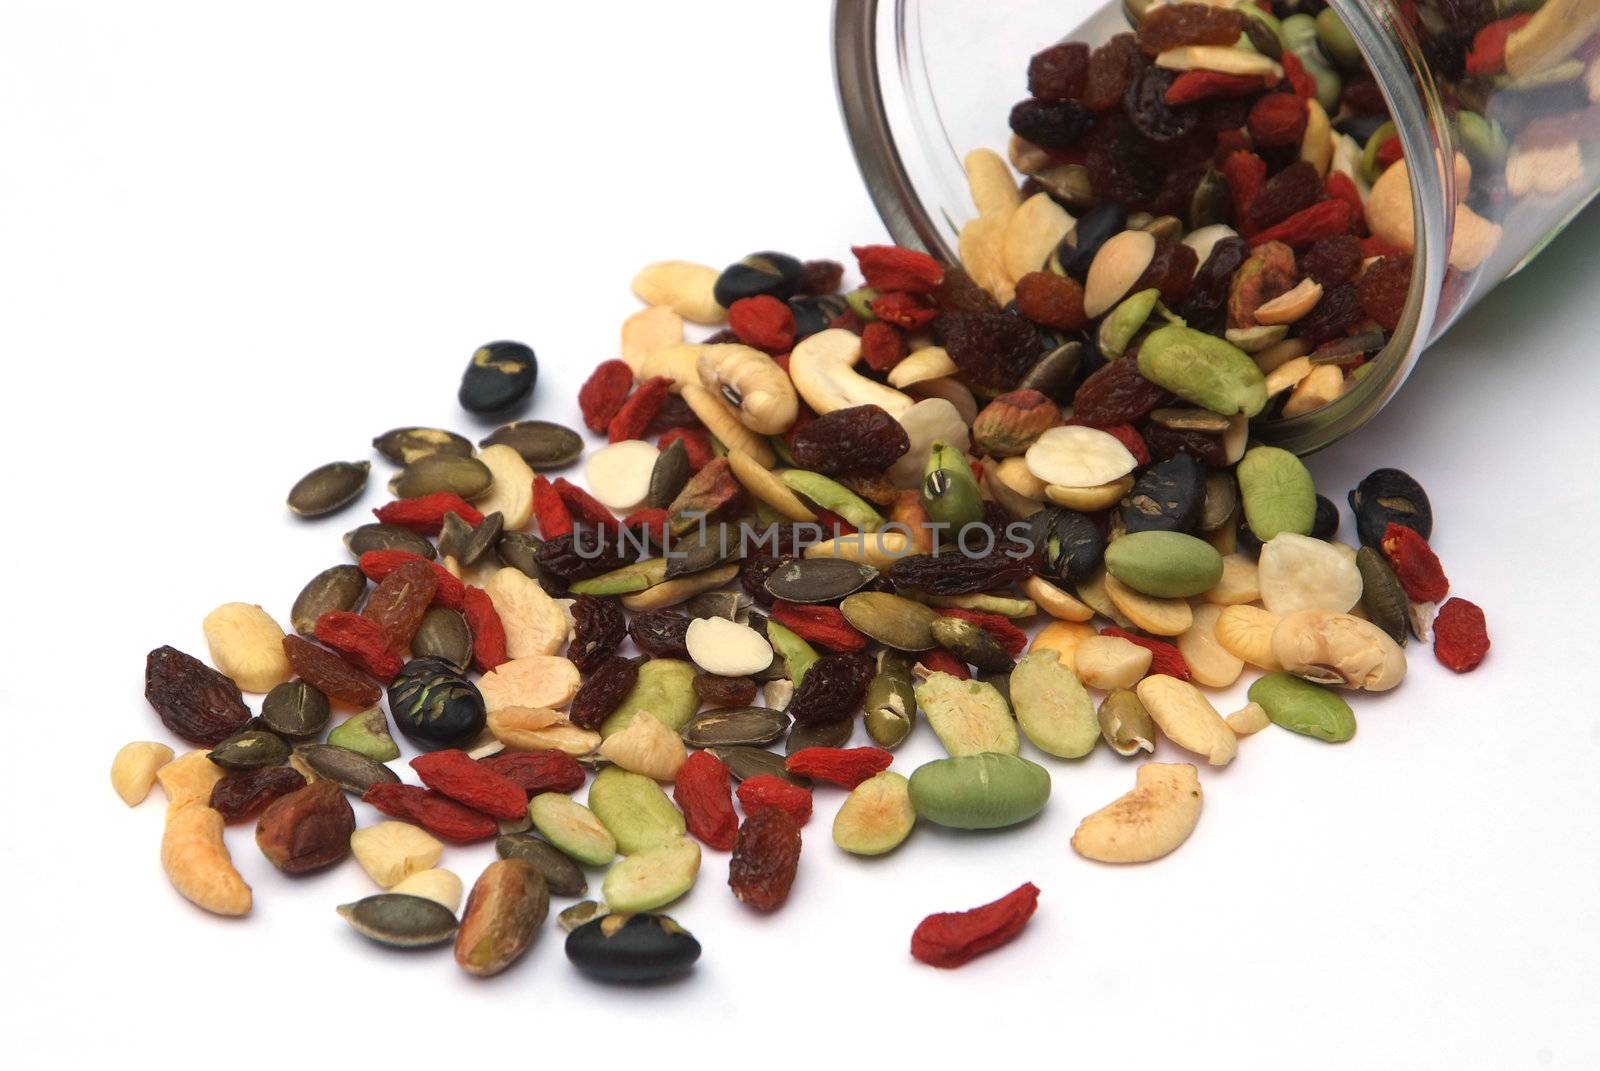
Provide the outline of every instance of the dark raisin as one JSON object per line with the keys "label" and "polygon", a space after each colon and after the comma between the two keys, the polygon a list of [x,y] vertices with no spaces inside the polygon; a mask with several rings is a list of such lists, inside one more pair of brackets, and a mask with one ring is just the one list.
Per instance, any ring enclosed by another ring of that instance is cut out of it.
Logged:
{"label": "dark raisin", "polygon": [[574,625],[573,636],[566,655],[582,673],[590,673],[603,661],[615,652],[627,633],[627,625],[622,610],[615,602],[586,595],[577,595],[571,608]]}
{"label": "dark raisin", "polygon": [[1358,75],[1346,76],[1341,95],[1341,103],[1355,113],[1382,114],[1387,112],[1387,105],[1374,77],[1369,73],[1364,72]]}
{"label": "dark raisin", "polygon": [[1153,458],[1159,460],[1171,459],[1181,453],[1188,453],[1207,468],[1223,468],[1228,464],[1225,446],[1220,435],[1193,430],[1175,429],[1150,421],[1141,428]]}
{"label": "dark raisin", "polygon": [[1315,498],[1316,505],[1310,537],[1326,541],[1332,539],[1336,533],[1340,522],[1337,506],[1329,499],[1319,494]]}
{"label": "dark raisin", "polygon": [[642,652],[653,658],[668,658],[689,660],[686,644],[686,635],[692,619],[679,612],[664,609],[647,611],[635,614],[629,627],[629,635]]}
{"label": "dark raisin", "polygon": [[1314,346],[1345,336],[1351,329],[1365,318],[1356,283],[1346,283],[1325,291],[1318,304],[1295,324],[1295,334]]}
{"label": "dark raisin", "polygon": [[838,292],[843,276],[843,267],[840,263],[830,260],[814,260],[803,262],[797,292],[804,296],[815,296],[830,295]]}
{"label": "dark raisin", "polygon": [[[645,438],[654,438],[674,428],[694,428],[700,426],[700,422],[686,402],[678,394],[669,394],[663,402],[644,432]],[[736,336],[729,341],[738,341]]]}
{"label": "dark raisin", "polygon": [[746,558],[741,568],[739,579],[740,586],[758,605],[771,606],[775,599],[765,587],[766,578],[783,566],[799,559],[794,556],[784,555],[752,554]]}
{"label": "dark raisin", "polygon": [[610,535],[591,531],[585,531],[547,539],[535,554],[535,561],[546,574],[556,577],[569,584],[599,576],[632,563],[636,557],[628,553],[626,544]]}
{"label": "dark raisin", "polygon": [[1086,164],[1096,197],[1120,203],[1128,211],[1146,210],[1160,195],[1171,167],[1170,152],[1164,154],[1160,147],[1143,136],[1125,116],[1116,115],[1103,118],[1086,142],[1087,147]]}
{"label": "dark raisin", "polygon": [[584,729],[595,730],[613,713],[632,690],[637,680],[639,664],[635,660],[612,655],[602,661],[577,692],[570,706],[568,717],[571,723]]}
{"label": "dark raisin", "polygon": [[1383,329],[1392,331],[1396,328],[1402,315],[1409,292],[1412,274],[1412,257],[1408,254],[1383,257],[1364,271],[1357,282],[1358,296],[1363,311]]}
{"label": "dark raisin", "polygon": [[1076,279],[1046,271],[1036,271],[1024,275],[1016,284],[1016,309],[1034,323],[1064,331],[1077,331],[1086,326],[1088,321],[1083,304],[1083,287]]}
{"label": "dark raisin", "polygon": [[862,405],[833,411],[818,417],[793,436],[789,443],[796,464],[801,468],[829,475],[847,473],[880,472],[888,468],[909,450],[910,442],[904,427],[880,406]]}
{"label": "dark raisin", "polygon": [[842,653],[824,655],[807,669],[787,708],[796,723],[805,724],[836,721],[853,717],[862,707],[867,687],[875,673],[873,660],[859,654]]}
{"label": "dark raisin", "polygon": [[305,787],[307,782],[304,776],[290,766],[278,765],[243,771],[230,772],[214,785],[208,804],[221,814],[225,822],[241,821],[255,816],[274,800]]}
{"label": "dark raisin", "polygon": [[1191,105],[1168,105],[1164,97],[1178,73],[1153,66],[1143,66],[1131,75],[1124,97],[1124,113],[1143,136],[1159,144],[1174,142],[1194,132],[1199,124],[1199,110]]}
{"label": "dark raisin", "polygon": [[1065,150],[1075,146],[1094,124],[1093,116],[1082,104],[1075,100],[1043,101],[1028,99],[1019,102],[1012,108],[1009,119],[1011,128],[1017,135],[1037,145],[1050,149]]}
{"label": "dark raisin", "polygon": [[1198,260],[1196,250],[1181,242],[1169,239],[1159,239],[1156,250],[1148,267],[1130,289],[1130,294],[1154,287],[1160,289],[1160,300],[1171,309],[1179,306],[1188,295],[1194,284],[1194,275]]}
{"label": "dark raisin", "polygon": [[1245,18],[1234,10],[1195,3],[1182,3],[1155,8],[1147,12],[1141,20],[1137,35],[1138,48],[1151,58],[1171,49],[1193,45],[1233,45],[1244,31]]}
{"label": "dark raisin", "polygon": [[1075,420],[1093,426],[1139,422],[1155,409],[1169,402],[1173,396],[1141,375],[1138,370],[1137,358],[1130,355],[1122,357],[1091,374],[1079,387],[1073,398],[1073,416]]}
{"label": "dark raisin", "polygon": [[1464,75],[1467,55],[1470,50],[1475,31],[1471,29],[1453,28],[1422,40],[1421,46],[1426,68],[1433,73],[1434,79],[1449,82],[1459,81]]}
{"label": "dark raisin", "polygon": [[1219,334],[1225,325],[1227,302],[1234,273],[1249,256],[1248,244],[1244,239],[1235,236],[1225,238],[1216,243],[1194,279],[1187,300],[1178,310],[1191,328]]}
{"label": "dark raisin", "polygon": [[1002,314],[954,313],[942,315],[934,324],[936,334],[952,360],[970,385],[985,393],[997,394],[1012,390],[1041,355],[1041,340],[1035,328],[1022,317]]}
{"label": "dark raisin", "polygon": [[1320,240],[1299,258],[1299,269],[1307,276],[1325,288],[1341,285],[1355,278],[1363,260],[1363,253],[1360,240],[1353,235],[1346,234]]}
{"label": "dark raisin", "polygon": [[1306,161],[1296,161],[1267,180],[1249,206],[1247,225],[1254,231],[1263,230],[1314,204],[1323,194],[1323,182],[1314,165]]}
{"label": "dark raisin", "polygon": [[757,683],[749,677],[726,677],[700,671],[693,679],[693,688],[697,698],[709,706],[718,708],[745,707],[753,704],[757,691]]}
{"label": "dark raisin", "polygon": [[[1091,52],[1082,100],[1091,111],[1106,112],[1118,107],[1122,100],[1132,64],[1139,51],[1133,33],[1124,33],[1115,36]],[[1106,197],[1106,193],[1096,185],[1097,196]]]}
{"label": "dark raisin", "polygon": [[932,295],[935,304],[944,312],[995,313],[999,311],[998,303],[962,267],[946,267],[943,279]]}
{"label": "dark raisin", "polygon": [[802,841],[798,823],[788,812],[777,806],[764,806],[747,816],[738,831],[729,865],[729,885],[737,899],[761,911],[775,911],[786,902],[797,871]]}
{"label": "dark raisin", "polygon": [[984,557],[976,557],[957,552],[934,555],[910,555],[897,560],[889,571],[889,578],[897,587],[939,596],[959,595],[985,591],[1024,580],[1037,572],[1040,560],[1038,549],[1002,542]]}
{"label": "dark raisin", "polygon": [[241,729],[251,716],[239,689],[231,679],[197,659],[170,646],[164,646],[151,651],[147,658],[144,696],[169,730],[185,740],[198,745],[214,746]]}
{"label": "dark raisin", "polygon": [[1064,101],[1081,98],[1087,79],[1090,54],[1090,46],[1081,42],[1062,42],[1036,54],[1030,60],[1028,68],[1028,88],[1031,96],[1042,101]]}

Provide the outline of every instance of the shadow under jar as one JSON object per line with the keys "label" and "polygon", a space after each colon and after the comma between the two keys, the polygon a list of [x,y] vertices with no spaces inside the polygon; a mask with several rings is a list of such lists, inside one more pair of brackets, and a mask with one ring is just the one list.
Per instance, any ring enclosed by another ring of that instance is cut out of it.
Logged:
{"label": "shadow under jar", "polygon": [[[1336,398],[1307,412],[1283,418],[1273,403],[1252,426],[1253,435],[1304,454],[1326,446],[1369,420],[1399,388],[1424,349],[1491,288],[1529,262],[1600,190],[1600,0],[1261,0],[1262,20],[1243,10],[1249,32],[1221,47],[1269,59],[1274,49],[1295,55],[1329,124],[1329,170],[1345,170],[1364,202],[1351,233],[1368,241],[1363,271],[1387,245],[1412,255],[1403,307],[1380,347],[1348,364]],[[1007,128],[1011,107],[1029,96],[1029,58],[1063,40],[1097,46],[1134,31],[1163,4],[1140,0],[1104,5],[1013,0],[835,0],[835,65],[842,110],[868,190],[895,241],[958,264],[959,235],[976,216],[962,160],[973,149],[989,148],[1009,161],[1020,183],[1045,159]],[[1196,68],[1171,55],[1144,56],[1141,61],[1178,75],[1211,64],[1212,53]],[[1100,200],[1091,186],[1086,195],[1054,198],[1076,218]],[[1047,164],[1083,162],[1080,146],[1054,151]],[[1294,157],[1279,150],[1261,151],[1275,173]],[[1263,88],[1291,90],[1285,77],[1263,76]],[[1095,124],[1117,120],[1123,105],[1094,114]],[[1375,323],[1365,316],[1346,333],[1370,335]],[[1232,9],[1250,0],[1217,0],[1206,6]]]}

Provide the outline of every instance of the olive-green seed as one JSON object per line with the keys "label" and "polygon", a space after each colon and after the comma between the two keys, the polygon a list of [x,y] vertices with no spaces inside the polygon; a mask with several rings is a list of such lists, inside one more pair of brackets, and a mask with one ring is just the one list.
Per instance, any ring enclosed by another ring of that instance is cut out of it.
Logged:
{"label": "olive-green seed", "polygon": [[1369,619],[1399,644],[1405,646],[1409,632],[1408,625],[1409,601],[1392,568],[1379,552],[1370,547],[1364,546],[1357,550],[1356,563],[1363,584],[1361,602]]}
{"label": "olive-green seed", "polygon": [[1024,376],[1018,388],[1036,390],[1058,402],[1070,401],[1083,360],[1084,348],[1082,343],[1074,340],[1056,347],[1039,360]]}
{"label": "olive-green seed", "polygon": [[1356,733],[1356,722],[1353,711],[1345,700],[1333,691],[1289,673],[1279,672],[1261,677],[1250,686],[1247,693],[1248,699],[1260,705],[1274,724],[1300,734],[1335,743],[1349,741]]}
{"label": "olive-green seed", "polygon": [[217,765],[230,770],[253,770],[281,764],[287,760],[290,754],[289,745],[273,732],[262,730],[246,730],[221,741],[208,754],[208,758]]}
{"label": "olive-green seed", "polygon": [[688,601],[682,609],[692,618],[723,618],[729,620],[738,620],[741,613],[750,606],[750,598],[741,592],[725,591],[701,593]]}
{"label": "olive-green seed", "polygon": [[374,784],[399,782],[399,777],[384,764],[348,748],[330,744],[302,744],[295,749],[295,755],[319,777],[334,782],[347,791],[360,796]]}
{"label": "olive-green seed", "polygon": [[922,603],[884,592],[865,592],[852,595],[841,602],[840,608],[851,625],[874,640],[899,650],[911,652],[927,650],[936,644],[930,627],[941,615]]}
{"label": "olive-green seed", "polygon": [[373,447],[384,458],[398,465],[408,465],[426,456],[436,455],[470,457],[474,454],[471,442],[463,436],[444,429],[423,427],[405,427],[390,430],[372,440]]}
{"label": "olive-green seed", "polygon": [[653,467],[649,483],[646,503],[650,508],[667,509],[683,489],[691,474],[687,449],[681,439],[675,441],[658,455]]}
{"label": "olive-green seed", "polygon": [[557,919],[559,926],[568,933],[579,927],[608,915],[610,909],[601,901],[585,900],[566,908],[558,914]]}
{"label": "olive-green seed", "polygon": [[1237,484],[1231,473],[1223,471],[1211,471],[1206,476],[1205,498],[1199,526],[1201,531],[1210,532],[1219,530],[1232,520],[1238,507],[1239,498]]}
{"label": "olive-green seed", "polygon": [[457,928],[457,920],[451,910],[431,899],[407,894],[383,893],[338,906],[336,910],[358,933],[381,944],[399,948],[414,948],[435,945],[450,940]]}
{"label": "olive-green seed", "polygon": [[768,620],[765,625],[764,636],[773,647],[776,655],[775,663],[781,660],[791,682],[798,688],[809,668],[819,660],[820,656],[812,646],[800,636],[778,622]]}
{"label": "olive-green seed", "polygon": [[360,602],[367,588],[367,579],[357,566],[346,564],[331,567],[320,572],[307,583],[292,604],[290,618],[292,626],[301,636],[314,637],[316,621],[325,613],[332,611],[353,611]]}
{"label": "olive-green seed", "polygon": [[389,482],[389,490],[399,498],[413,498],[438,493],[451,493],[468,500],[480,497],[488,492],[493,482],[492,472],[478,459],[435,455],[428,455],[408,465]]}
{"label": "olive-green seed", "polygon": [[797,559],[786,563],[769,575],[764,584],[770,595],[788,602],[803,603],[832,602],[852,594],[877,579],[879,572],[874,567],[840,558]]}
{"label": "olive-green seed", "polygon": [[772,743],[782,737],[789,727],[789,717],[780,711],[763,707],[712,709],[693,717],[680,728],[679,735],[687,746],[699,748],[736,745],[760,746]]}
{"label": "olive-green seed", "polygon": [[711,526],[700,526],[687,536],[674,540],[666,555],[667,563],[665,577],[669,579],[695,574],[713,568],[739,556],[741,549],[741,532],[734,526],[723,524]]}
{"label": "olive-green seed", "polygon": [[921,488],[921,502],[929,520],[948,526],[952,534],[958,534],[967,526],[981,521],[983,516],[983,501],[970,466],[961,452],[946,442],[935,442],[931,446]]}
{"label": "olive-green seed", "polygon": [[327,743],[336,747],[348,749],[376,762],[383,763],[399,758],[401,753],[389,729],[384,709],[376,706],[351,716],[328,734]]}
{"label": "olive-green seed", "polygon": [[581,436],[571,429],[555,423],[538,420],[527,420],[509,423],[497,429],[480,441],[480,446],[505,445],[516,451],[530,467],[536,470],[546,470],[563,468],[575,462],[582,454],[584,446]]}
{"label": "olive-green seed", "polygon": [[801,723],[793,726],[785,743],[785,755],[791,755],[808,747],[841,748],[848,743],[853,733],[854,718],[845,718],[828,721]]}
{"label": "olive-green seed", "polygon": [[1210,543],[1182,532],[1153,530],[1126,534],[1113,540],[1105,551],[1104,560],[1107,571],[1117,579],[1137,591],[1158,598],[1185,598],[1201,594],[1215,585],[1221,577],[1223,566],[1221,556]]}
{"label": "olive-green seed", "polygon": [[1013,661],[997,640],[986,631],[971,622],[956,618],[939,616],[930,624],[930,631],[937,644],[959,657],[962,662],[988,672],[1005,673],[1012,669]]}
{"label": "olive-green seed", "polygon": [[288,509],[302,517],[319,517],[336,511],[352,503],[364,490],[370,469],[370,461],[354,462],[333,462],[316,468],[295,483],[287,498]]}
{"label": "olive-green seed", "polygon": [[714,746],[706,749],[725,764],[735,780],[740,781],[763,775],[771,775],[794,784],[805,786],[810,783],[808,779],[794,775],[787,770],[784,758],[770,751],[751,746]]}
{"label": "olive-green seed", "polygon": [[358,557],[373,551],[396,550],[412,553],[429,560],[435,560],[436,553],[433,543],[422,535],[398,526],[378,523],[361,525],[344,535],[344,542],[351,553]]}
{"label": "olive-green seed", "polygon": [[316,738],[326,726],[330,717],[330,705],[326,696],[304,680],[282,682],[269,691],[262,703],[261,718],[270,731],[291,740],[304,741]]}
{"label": "olive-green seed", "polygon": [[472,565],[480,559],[482,555],[495,545],[502,532],[504,521],[503,514],[496,511],[486,515],[478,525],[474,526],[453,512],[446,513],[439,538],[438,549],[442,556],[453,558],[462,566]]}
{"label": "olive-green seed", "polygon": [[904,740],[912,728],[917,708],[910,660],[899,652],[887,649],[880,652],[878,658],[878,672],[869,684],[865,699],[865,726],[870,737],[881,747],[893,748]]}
{"label": "olive-green seed", "polygon": [[562,896],[581,896],[587,891],[587,879],[581,868],[566,855],[549,843],[529,833],[502,834],[495,840],[495,851],[500,858],[521,858],[533,864],[543,874],[550,893]]}
{"label": "olive-green seed", "polygon": [[544,574],[536,559],[544,544],[538,537],[522,532],[504,532],[495,543],[495,554],[502,564],[517,569],[532,579],[542,583],[544,579]]}
{"label": "olive-green seed", "polygon": [[473,643],[470,629],[461,613],[445,607],[433,606],[425,613],[410,646],[413,657],[432,657],[442,659],[464,671],[470,663]]}

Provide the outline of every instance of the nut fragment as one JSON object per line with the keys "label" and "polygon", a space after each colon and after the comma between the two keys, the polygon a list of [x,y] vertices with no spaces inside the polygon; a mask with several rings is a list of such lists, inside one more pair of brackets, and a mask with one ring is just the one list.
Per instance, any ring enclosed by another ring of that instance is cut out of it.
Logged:
{"label": "nut fragment", "polygon": [[1188,630],[1193,625],[1193,614],[1188,602],[1181,598],[1166,599],[1149,596],[1134,590],[1107,572],[1103,581],[1106,593],[1114,606],[1136,627],[1157,636],[1177,636]]}
{"label": "nut fragment", "polygon": [[634,276],[631,286],[633,293],[642,301],[653,306],[667,306],[685,319],[699,324],[716,325],[725,321],[727,312],[715,299],[714,290],[719,272],[711,267],[681,260],[669,260],[648,264]]}
{"label": "nut fragment", "polygon": [[1048,193],[1041,190],[1023,201],[1009,217],[1002,242],[1003,267],[1013,283],[1029,273],[1041,269],[1050,255],[1075,226],[1075,220]]}
{"label": "nut fragment", "polygon": [[566,707],[576,694],[581,681],[577,667],[569,660],[561,656],[541,655],[511,659],[483,675],[477,683],[487,711],[516,707],[560,709]]}
{"label": "nut fragment", "polygon": [[1284,670],[1316,683],[1373,691],[1386,691],[1399,684],[1406,672],[1406,661],[1403,649],[1377,626],[1349,614],[1312,610],[1296,613],[1282,619],[1272,633],[1271,645],[1272,653]]}
{"label": "nut fragment", "polygon": [[208,806],[195,804],[168,810],[161,845],[161,864],[174,887],[188,900],[207,911],[226,916],[242,916],[252,909],[252,892],[233,865],[223,838],[224,821],[220,813]]}
{"label": "nut fragment", "polygon": [[1236,755],[1237,745],[1235,735],[1204,695],[1193,684],[1162,674],[1145,677],[1134,691],[1163,734],[1179,746],[1205,757],[1211,765],[1226,765]]}
{"label": "nut fragment", "polygon": [[284,632],[260,605],[234,602],[219,606],[204,618],[203,628],[213,663],[244,692],[265,693],[294,674],[282,645]]}
{"label": "nut fragment", "polygon": [[1361,599],[1363,580],[1353,558],[1329,542],[1290,532],[1282,532],[1267,541],[1260,551],[1258,573],[1261,600],[1267,610],[1282,617],[1304,610],[1323,610],[1339,613],[1346,613]]}
{"label": "nut fragment", "polygon": [[518,569],[510,566],[497,570],[484,586],[503,625],[506,635],[508,656],[513,659],[537,655],[554,655],[566,646],[568,638],[568,621],[561,608],[538,583]]}
{"label": "nut fragment", "polygon": [[1264,708],[1257,702],[1247,702],[1244,707],[1226,716],[1225,721],[1237,736],[1251,735],[1265,728],[1271,722]]}
{"label": "nut fragment", "polygon": [[1247,663],[1269,672],[1277,672],[1284,669],[1273,654],[1272,636],[1280,620],[1277,616],[1259,607],[1243,604],[1226,606],[1216,620],[1213,630],[1219,644],[1227,651]]}
{"label": "nut fragment", "polygon": [[454,914],[460,906],[463,890],[462,880],[450,870],[435,868],[415,872],[403,878],[390,889],[392,893],[423,897],[441,905]]}
{"label": "nut fragment", "polygon": [[1049,485],[1072,488],[1093,488],[1124,478],[1136,467],[1137,461],[1117,437],[1098,429],[1077,425],[1049,428],[1028,447],[1024,456],[1028,470],[1038,479]]}
{"label": "nut fragment", "polygon": [[128,806],[134,806],[143,801],[156,781],[157,772],[173,760],[174,750],[167,745],[155,742],[132,742],[119,749],[113,761],[111,769],[111,781],[114,789]]}
{"label": "nut fragment", "polygon": [[1223,573],[1217,583],[1201,596],[1205,601],[1221,606],[1228,606],[1254,602],[1260,599],[1260,592],[1257,561],[1244,554],[1232,553],[1223,556]]}
{"label": "nut fragment", "polygon": [[1215,604],[1204,603],[1193,607],[1193,625],[1176,639],[1176,644],[1190,670],[1191,679],[1204,687],[1221,688],[1231,686],[1243,671],[1243,660],[1222,646],[1217,639],[1215,631],[1216,623],[1223,611],[1223,607]]}
{"label": "nut fragment", "polygon": [[186,806],[197,803],[208,803],[215,785],[226,774],[223,769],[210,761],[206,749],[192,751],[159,767],[154,774],[167,797],[169,814]]}
{"label": "nut fragment", "polygon": [[963,163],[971,197],[980,217],[999,216],[1006,219],[1023,202],[1016,183],[1003,159],[990,149],[975,149],[966,153]]}
{"label": "nut fragment", "polygon": [[1296,384],[1282,409],[1282,415],[1286,418],[1303,415],[1321,407],[1338,398],[1344,388],[1344,374],[1339,366],[1331,364],[1320,364],[1313,367],[1309,373]]}
{"label": "nut fragment", "polygon": [[1086,275],[1083,301],[1084,311],[1091,320],[1099,318],[1120,302],[1149,266],[1155,255],[1157,244],[1154,235],[1138,230],[1125,230],[1109,238],[1097,251]]}
{"label": "nut fragment", "polygon": [[650,491],[650,482],[659,451],[654,445],[637,438],[611,444],[592,453],[585,464],[585,476],[593,496],[610,509],[624,513],[630,512],[644,502]]}
{"label": "nut fragment", "polygon": [[1029,651],[1042,650],[1054,651],[1062,664],[1070,669],[1074,668],[1077,648],[1086,640],[1097,635],[1093,626],[1086,622],[1060,620],[1048,624],[1035,635],[1030,645]]}
{"label": "nut fragment", "polygon": [[621,357],[634,371],[637,378],[649,378],[639,375],[642,363],[651,355],[668,347],[682,343],[684,339],[683,318],[667,306],[650,306],[631,315],[624,322],[621,329]]}
{"label": "nut fragment", "polygon": [[1267,85],[1276,84],[1284,77],[1283,68],[1268,57],[1257,52],[1249,52],[1229,46],[1189,45],[1163,51],[1154,60],[1158,67],[1177,71],[1200,70],[1239,76],[1261,76]]}
{"label": "nut fragment", "polygon": [[1134,477],[1129,475],[1117,480],[1091,487],[1064,487],[1052,484],[1045,487],[1046,498],[1053,504],[1080,512],[1095,512],[1113,507],[1130,493],[1135,483]]}
{"label": "nut fragment", "polygon": [[376,883],[385,888],[395,887],[404,879],[435,866],[444,852],[442,843],[417,826],[402,821],[384,821],[369,827],[358,829],[350,835],[350,848],[358,863]]}
{"label": "nut fragment", "polygon": [[574,755],[586,755],[600,744],[600,734],[573,726],[556,711],[548,709],[519,707],[508,707],[489,712],[486,721],[487,730],[508,748],[525,751],[555,749]]}
{"label": "nut fragment", "polygon": [[1151,651],[1122,637],[1095,635],[1085,639],[1078,646],[1074,654],[1074,665],[1078,677],[1087,686],[1107,690],[1133,687],[1149,669],[1153,657]]}
{"label": "nut fragment", "polygon": [[747,492],[789,520],[804,522],[815,522],[818,516],[768,468],[763,466],[741,450],[731,448],[728,455],[729,466],[734,476]]}
{"label": "nut fragment", "polygon": [[1201,812],[1203,798],[1195,767],[1190,764],[1144,763],[1136,773],[1136,788],[1082,820],[1072,839],[1073,849],[1086,858],[1109,863],[1139,863],[1161,858],[1179,847],[1193,832]]}
{"label": "nut fragment", "polygon": [[532,487],[535,475],[533,469],[512,446],[501,444],[492,444],[483,448],[476,458],[492,473],[493,481],[487,494],[475,502],[475,507],[486,517],[493,513],[501,513],[504,530],[516,531],[527,526],[532,515]]}
{"label": "nut fragment", "polygon": [[902,389],[924,381],[941,378],[958,374],[958,368],[943,347],[929,346],[910,354],[889,370],[887,378],[891,386]]}
{"label": "nut fragment", "polygon": [[1040,609],[1050,616],[1062,621],[1083,622],[1092,621],[1094,610],[1063,589],[1037,576],[1028,578],[1019,585],[1026,596],[1034,601]]}
{"label": "nut fragment", "polygon": [[1254,316],[1260,325],[1294,324],[1309,313],[1323,297],[1323,286],[1308,276],[1290,290],[1257,307]]}
{"label": "nut fragment", "polygon": [[605,738],[598,750],[600,755],[626,770],[662,781],[672,781],[687,758],[687,751],[681,738],[648,711],[639,710],[625,728]]}

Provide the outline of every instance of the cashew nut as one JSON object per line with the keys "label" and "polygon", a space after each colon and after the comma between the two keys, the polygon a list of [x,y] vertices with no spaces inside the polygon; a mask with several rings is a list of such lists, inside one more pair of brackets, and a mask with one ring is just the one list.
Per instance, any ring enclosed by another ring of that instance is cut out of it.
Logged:
{"label": "cashew nut", "polygon": [[621,359],[634,370],[637,379],[641,365],[645,359],[656,352],[684,342],[684,326],[682,317],[666,306],[650,306],[631,315],[623,323],[621,330]]}
{"label": "cashew nut", "polygon": [[909,354],[889,371],[887,378],[890,385],[896,388],[904,388],[923,381],[954,375],[958,372],[958,368],[943,347],[930,346]]}
{"label": "cashew nut", "polygon": [[1386,691],[1398,685],[1405,675],[1407,666],[1405,655],[1397,643],[1374,624],[1349,614],[1310,610],[1289,615],[1278,623],[1272,634],[1271,644],[1272,654],[1285,670],[1316,683],[1372,691]]}
{"label": "cashew nut", "polygon": [[1254,316],[1259,324],[1267,325],[1292,324],[1307,315],[1323,297],[1323,286],[1308,276],[1290,290],[1260,305],[1255,311]]}
{"label": "cashew nut", "polygon": [[711,433],[729,449],[742,451],[764,467],[770,467],[776,463],[776,457],[765,439],[751,432],[741,421],[736,411],[718,396],[696,382],[682,386],[681,397]]}
{"label": "cashew nut", "polygon": [[1006,225],[1015,208],[1009,207],[982,214],[968,221],[961,229],[958,239],[958,253],[963,267],[976,283],[1001,304],[1009,303],[1014,296],[1014,286],[1006,273],[1004,265],[1003,244]]}
{"label": "cashew nut", "polygon": [[1225,717],[1225,721],[1237,736],[1251,735],[1263,729],[1271,722],[1265,710],[1260,704],[1252,701],[1240,709]]}
{"label": "cashew nut", "polygon": [[720,395],[736,409],[744,426],[760,435],[778,435],[789,430],[798,415],[798,403],[793,386],[782,368],[768,355],[751,347],[738,344],[702,345],[697,361],[698,379],[707,390]]}
{"label": "cashew nut", "polygon": [[[1374,236],[1387,243],[1407,251],[1415,248],[1414,223],[1410,184],[1406,163],[1403,159],[1389,166],[1373,185],[1365,207],[1366,221]],[[1498,243],[1501,235],[1500,226],[1481,217],[1465,204],[1457,203],[1449,264],[1461,271],[1470,271],[1482,264]],[[1471,177],[1470,165],[1462,154],[1455,156],[1456,185],[1458,196],[1465,196]]]}
{"label": "cashew nut", "polygon": [[196,803],[168,810],[160,851],[163,869],[178,892],[197,906],[220,915],[241,916],[251,911],[253,893],[233,865],[223,838],[224,819],[214,808]]}
{"label": "cashew nut", "polygon": [[714,291],[719,272],[711,267],[681,260],[669,260],[648,264],[635,275],[631,285],[634,294],[648,305],[669,307],[687,320],[706,325],[716,325],[725,322],[726,310],[715,300]]}
{"label": "cashew nut", "polygon": [[155,782],[159,770],[172,761],[174,756],[173,749],[165,744],[154,742],[132,742],[122,747],[115,756],[111,769],[111,779],[114,789],[128,806],[134,806],[143,801]]}
{"label": "cashew nut", "polygon": [[829,329],[810,336],[795,346],[790,357],[790,377],[799,394],[817,414],[822,415],[841,409],[866,404],[876,405],[898,418],[913,406],[912,399],[899,391],[886,387],[855,372],[852,367],[861,357],[861,339],[852,332],[841,329]]}
{"label": "cashew nut", "polygon": [[1180,747],[1206,757],[1210,765],[1225,765],[1233,759],[1237,750],[1236,736],[1205,696],[1192,684],[1163,674],[1145,677],[1134,690],[1163,734]]}
{"label": "cashew nut", "polygon": [[1082,820],[1072,839],[1072,846],[1080,855],[1099,862],[1116,863],[1148,862],[1163,857],[1181,846],[1197,826],[1204,799],[1193,764],[1144,763],[1137,771],[1135,788]]}

